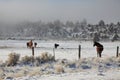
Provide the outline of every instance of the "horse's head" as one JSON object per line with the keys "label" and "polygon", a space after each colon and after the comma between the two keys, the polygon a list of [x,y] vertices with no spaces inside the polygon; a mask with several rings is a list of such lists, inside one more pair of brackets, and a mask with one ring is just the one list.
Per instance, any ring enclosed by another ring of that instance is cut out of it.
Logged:
{"label": "horse's head", "polygon": [[92,47],[97,46],[98,42],[95,41],[93,45],[94,46]]}

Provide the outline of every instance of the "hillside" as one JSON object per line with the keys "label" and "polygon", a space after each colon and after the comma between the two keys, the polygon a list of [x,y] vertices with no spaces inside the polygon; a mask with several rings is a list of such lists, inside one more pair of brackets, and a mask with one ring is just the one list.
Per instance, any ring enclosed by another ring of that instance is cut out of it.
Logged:
{"label": "hillside", "polygon": [[[84,20],[80,22],[78,21],[76,22],[68,21],[64,23],[58,20],[51,22],[47,22],[45,23],[41,21],[35,22],[30,22],[28,21],[14,24],[14,25],[0,25],[1,26],[0,33],[1,33],[0,36],[1,40],[2,38],[5,39],[40,39],[45,40],[43,39],[49,40],[47,39],[55,40],[59,39],[62,40],[66,40],[64,39],[69,40],[67,39],[72,40],[94,40],[92,39],[97,40],[112,40],[112,41],[116,40],[120,40],[120,22],[119,22],[115,24],[114,23],[106,24],[105,23],[103,20],[99,21],[98,24],[90,24],[86,22],[88,21]],[[5,29],[6,27],[8,28],[6,29]],[[10,26],[8,27],[6,26]]]}

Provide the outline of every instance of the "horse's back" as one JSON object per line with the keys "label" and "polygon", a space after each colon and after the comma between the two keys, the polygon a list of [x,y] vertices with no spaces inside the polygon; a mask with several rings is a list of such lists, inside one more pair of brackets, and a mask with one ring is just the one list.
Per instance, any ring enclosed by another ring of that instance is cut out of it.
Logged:
{"label": "horse's back", "polygon": [[101,52],[100,53],[104,50],[104,47],[102,46],[97,46],[96,50],[97,48],[97,52]]}
{"label": "horse's back", "polygon": [[33,42],[31,41],[26,43],[27,47],[28,47],[32,48],[33,44]]}

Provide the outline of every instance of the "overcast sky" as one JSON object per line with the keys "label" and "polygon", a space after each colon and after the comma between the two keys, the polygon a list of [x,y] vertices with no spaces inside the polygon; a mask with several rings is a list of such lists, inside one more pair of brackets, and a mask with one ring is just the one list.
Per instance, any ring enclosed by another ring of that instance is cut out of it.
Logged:
{"label": "overcast sky", "polygon": [[79,20],[80,21],[84,19],[86,19],[88,23],[98,23],[99,20],[103,20],[107,23],[113,22],[117,23],[116,22],[120,21],[120,0],[0,0],[0,21],[7,22],[12,22],[24,20],[35,21],[39,20],[46,21],[53,21],[59,19],[62,21],[70,20],[71,21],[75,21]]}

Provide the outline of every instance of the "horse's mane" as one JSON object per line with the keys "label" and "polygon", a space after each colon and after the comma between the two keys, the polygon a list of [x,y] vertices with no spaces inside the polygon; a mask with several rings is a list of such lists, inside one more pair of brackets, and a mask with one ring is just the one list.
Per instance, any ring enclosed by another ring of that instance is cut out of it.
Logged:
{"label": "horse's mane", "polygon": [[94,46],[103,47],[103,45],[97,42],[94,42]]}

